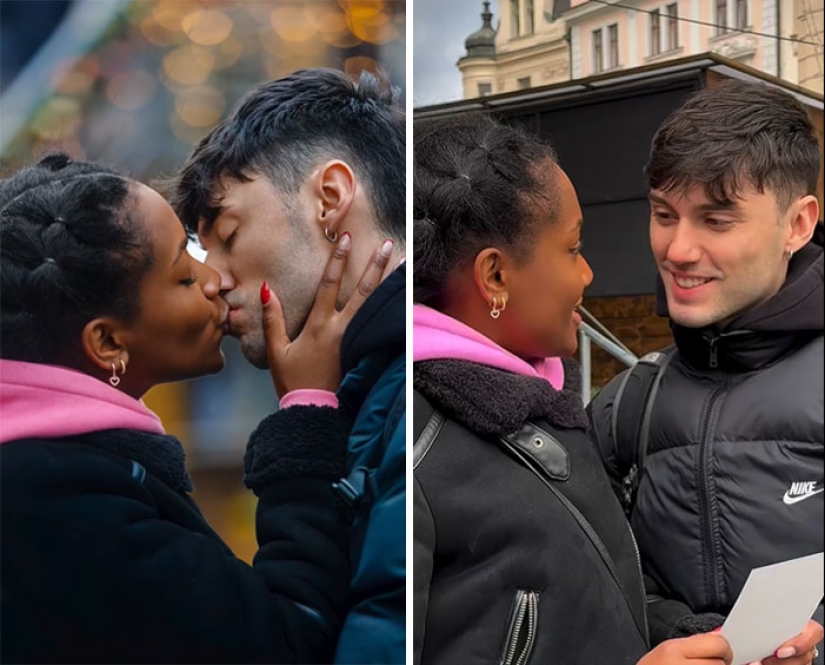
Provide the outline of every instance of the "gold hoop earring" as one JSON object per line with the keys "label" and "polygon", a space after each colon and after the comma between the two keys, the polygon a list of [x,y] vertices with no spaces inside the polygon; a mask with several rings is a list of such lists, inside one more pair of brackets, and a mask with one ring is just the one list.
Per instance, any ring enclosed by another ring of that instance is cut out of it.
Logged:
{"label": "gold hoop earring", "polygon": [[[117,374],[116,366],[115,363],[112,363],[112,375],[109,379],[110,384],[114,387],[116,387],[120,384],[121,378]],[[123,359],[120,359],[121,375],[125,375],[126,371],[126,367]]]}
{"label": "gold hoop earring", "polygon": [[499,319],[502,309],[499,309],[498,304],[498,300],[497,296],[492,298],[490,316],[494,319]]}

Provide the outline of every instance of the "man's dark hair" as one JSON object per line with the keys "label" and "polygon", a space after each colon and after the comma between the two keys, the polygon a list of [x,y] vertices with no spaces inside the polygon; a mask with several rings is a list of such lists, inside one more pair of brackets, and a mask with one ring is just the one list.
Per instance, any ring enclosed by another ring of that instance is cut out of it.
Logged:
{"label": "man's dark hair", "polygon": [[443,305],[448,276],[455,267],[473,259],[485,247],[496,246],[511,252],[516,259],[526,260],[532,255],[533,241],[540,227],[534,221],[541,210],[551,209],[546,223],[555,221],[558,202],[553,196],[548,203],[545,192],[541,192],[542,180],[553,173],[551,166],[557,163],[555,151],[538,137],[511,126],[502,125],[482,113],[453,118],[415,121],[414,128],[413,244],[414,301],[439,308]]}
{"label": "man's dark hair", "polygon": [[0,243],[3,255],[0,267],[0,358],[54,364],[73,363],[79,360],[81,331],[87,322],[100,315],[113,315],[129,324],[139,312],[140,282],[151,266],[153,257],[145,228],[135,215],[130,181],[115,172],[95,164],[72,161],[66,154],[55,154],[0,181]]}
{"label": "man's dark hair", "polygon": [[719,204],[731,203],[749,185],[761,193],[770,190],[776,197],[780,210],[784,212],[797,197],[815,193],[821,156],[816,134],[803,106],[790,94],[774,86],[737,80],[729,80],[717,86],[698,91],[664,121],[654,137],[646,172],[650,188],[669,191],[701,185],[709,200]]}
{"label": "man's dark hair", "polygon": [[341,158],[351,166],[367,187],[376,223],[388,236],[402,241],[405,236],[406,154],[404,111],[399,104],[400,92],[382,76],[363,71],[357,80],[338,70],[317,68],[297,71],[289,76],[262,84],[243,97],[230,114],[200,142],[177,178],[172,204],[188,231],[196,234],[200,218],[208,225],[214,220],[220,202],[216,195],[216,184],[226,175],[245,182],[255,175],[265,176],[283,195],[294,196],[312,168],[325,158]]}

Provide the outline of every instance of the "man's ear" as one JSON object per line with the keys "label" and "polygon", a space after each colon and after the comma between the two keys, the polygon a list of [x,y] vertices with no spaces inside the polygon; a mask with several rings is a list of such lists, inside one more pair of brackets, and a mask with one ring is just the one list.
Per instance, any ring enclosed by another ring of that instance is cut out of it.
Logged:
{"label": "man's ear", "polygon": [[796,252],[809,242],[815,231],[819,213],[819,203],[814,195],[806,195],[791,205],[790,234],[787,240],[786,251]]}
{"label": "man's ear", "polygon": [[481,297],[488,305],[492,305],[494,301],[500,304],[503,300],[506,304],[507,294],[507,258],[499,249],[490,247],[479,252],[474,261],[473,268],[473,277]]}
{"label": "man's ear", "polygon": [[355,198],[356,184],[355,176],[349,165],[340,160],[331,160],[321,165],[314,173],[312,187],[317,203],[317,221],[328,237],[335,237],[344,231],[343,223],[347,216]]}
{"label": "man's ear", "polygon": [[129,353],[126,347],[124,329],[122,325],[110,317],[98,317],[88,322],[84,327],[81,334],[81,341],[83,350],[87,358],[95,365],[107,372],[111,372],[113,364],[120,371],[122,362],[125,367],[129,361]]}

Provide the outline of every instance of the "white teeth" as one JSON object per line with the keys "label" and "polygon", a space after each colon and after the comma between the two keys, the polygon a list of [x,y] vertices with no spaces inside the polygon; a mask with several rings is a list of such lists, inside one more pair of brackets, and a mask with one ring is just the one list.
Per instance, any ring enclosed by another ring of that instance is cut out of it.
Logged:
{"label": "white teeth", "polygon": [[703,285],[711,280],[707,278],[682,278],[674,276],[674,279],[678,286],[682,288],[694,288]]}

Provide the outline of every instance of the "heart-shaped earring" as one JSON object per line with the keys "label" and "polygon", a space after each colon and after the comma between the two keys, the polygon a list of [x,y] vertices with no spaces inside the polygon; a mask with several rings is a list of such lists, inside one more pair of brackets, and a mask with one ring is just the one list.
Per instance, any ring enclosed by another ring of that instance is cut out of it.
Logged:
{"label": "heart-shaped earring", "polygon": [[116,371],[116,367],[114,363],[112,363],[112,375],[109,379],[109,383],[114,387],[118,386],[121,380],[117,375]]}

